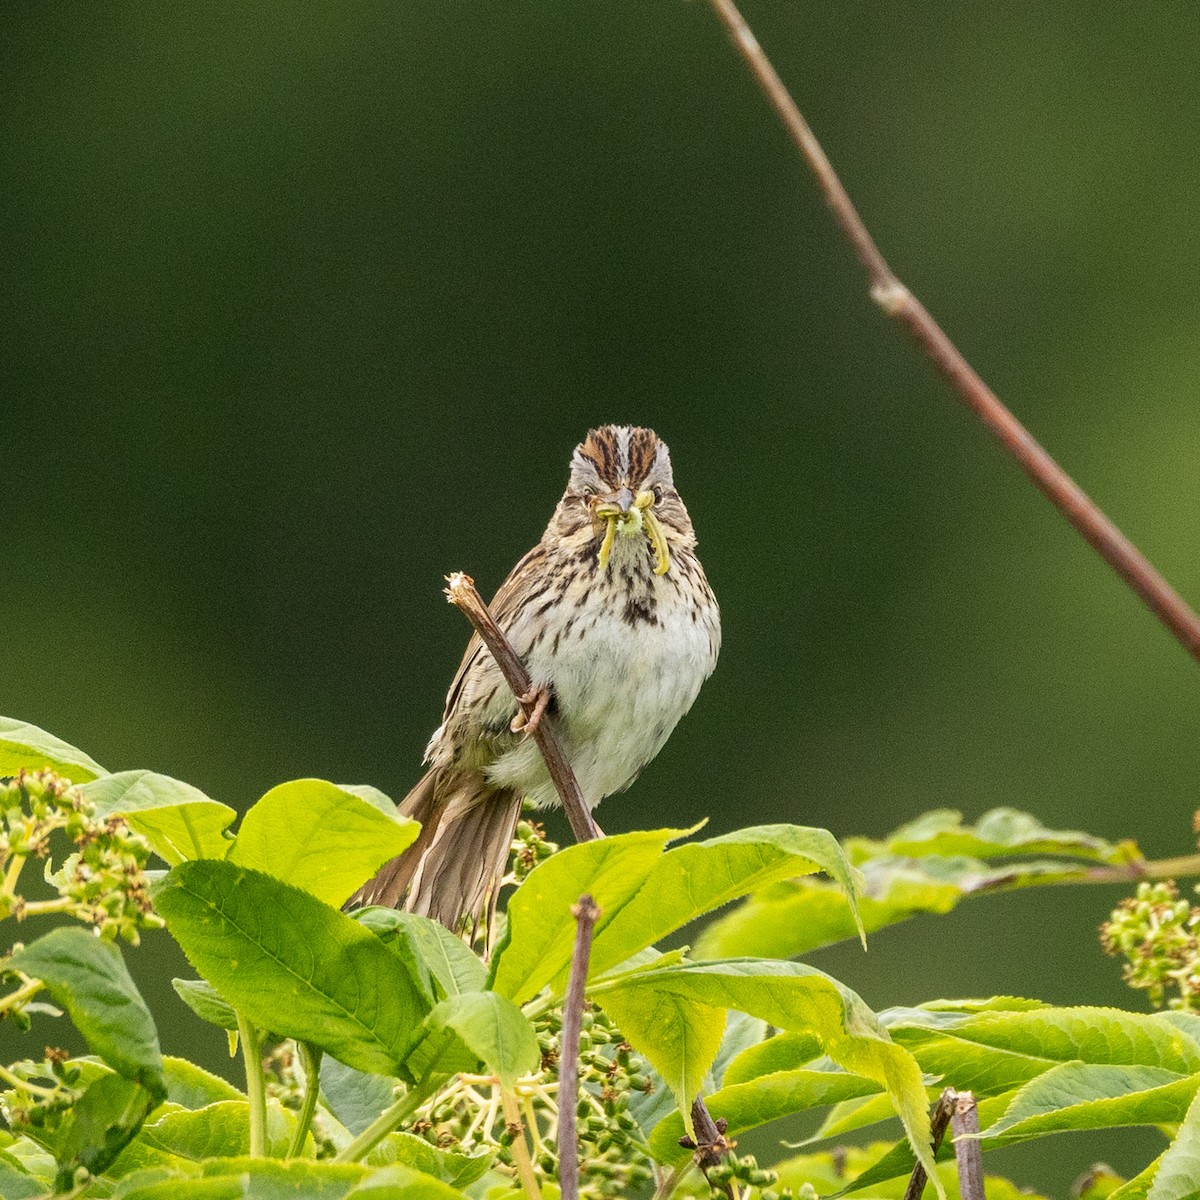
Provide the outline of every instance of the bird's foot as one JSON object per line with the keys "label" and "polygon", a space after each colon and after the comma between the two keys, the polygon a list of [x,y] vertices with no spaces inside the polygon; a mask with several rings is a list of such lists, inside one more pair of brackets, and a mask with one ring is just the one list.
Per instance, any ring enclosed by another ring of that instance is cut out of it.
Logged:
{"label": "bird's foot", "polygon": [[522,706],[533,705],[532,710],[527,714],[523,706],[509,725],[512,733],[524,732],[527,736],[534,733],[547,709],[551,698],[550,690],[543,686],[537,686],[526,693],[517,697]]}

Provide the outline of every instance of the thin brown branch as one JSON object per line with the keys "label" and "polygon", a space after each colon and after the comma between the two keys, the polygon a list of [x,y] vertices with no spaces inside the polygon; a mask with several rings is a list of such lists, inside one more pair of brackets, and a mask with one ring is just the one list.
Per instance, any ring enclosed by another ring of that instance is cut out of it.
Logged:
{"label": "thin brown branch", "polygon": [[999,400],[933,318],[891,270],[858,213],[829,160],[733,0],[709,0],[736,47],[812,171],[829,208],[867,273],[871,296],[886,314],[899,321],[973,412],[1012,455],[1036,485],[1196,659],[1200,660],[1200,618],[1128,539]]}
{"label": "thin brown branch", "polygon": [[956,1092],[951,1123],[961,1200],[986,1200],[977,1108],[975,1097],[970,1091]]}
{"label": "thin brown branch", "polygon": [[[952,1116],[957,1095],[952,1088],[945,1088],[941,1094],[931,1117],[931,1146],[935,1159]],[[914,1166],[902,1200],[920,1200],[927,1183],[927,1174],[922,1164],[918,1163]]]}
{"label": "thin brown branch", "polygon": [[577,1200],[579,1180],[579,1152],[576,1121],[579,1086],[579,1045],[584,996],[593,931],[601,912],[590,895],[584,894],[571,909],[576,921],[576,935],[564,1003],[560,1046],[557,1143],[561,1200]]}
{"label": "thin brown branch", "polygon": [[539,706],[534,684],[524,664],[492,616],[470,577],[461,571],[447,577],[446,594],[450,602],[460,609],[472,624],[492,655],[514,694],[528,723],[526,728],[537,744],[562,803],[576,840],[582,842],[603,836],[584,800],[576,778],[555,731],[553,720],[545,713],[534,714]]}

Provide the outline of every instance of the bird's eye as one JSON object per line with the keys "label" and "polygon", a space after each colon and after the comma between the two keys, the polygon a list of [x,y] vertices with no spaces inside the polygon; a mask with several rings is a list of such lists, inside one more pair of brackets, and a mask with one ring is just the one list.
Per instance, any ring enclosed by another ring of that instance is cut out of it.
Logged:
{"label": "bird's eye", "polygon": [[660,503],[663,498],[663,490],[661,486],[656,486],[651,490],[656,503]]}

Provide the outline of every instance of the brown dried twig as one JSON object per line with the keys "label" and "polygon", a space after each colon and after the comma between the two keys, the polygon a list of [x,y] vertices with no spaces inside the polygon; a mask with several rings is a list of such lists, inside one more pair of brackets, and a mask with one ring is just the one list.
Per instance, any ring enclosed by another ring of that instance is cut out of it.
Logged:
{"label": "brown dried twig", "polygon": [[534,719],[537,702],[534,684],[525,666],[492,616],[470,577],[461,571],[447,577],[447,599],[463,612],[488,648],[530,722],[527,728],[537,744],[562,803],[576,840],[582,842],[604,836],[585,803],[577,780],[558,739],[551,716],[542,712]]}
{"label": "brown dried twig", "polygon": [[[956,1100],[956,1093],[952,1088],[945,1088],[941,1094],[931,1117],[931,1144],[935,1160],[947,1127],[950,1123]],[[922,1164],[918,1162],[914,1167],[904,1194],[903,1200],[920,1200],[927,1183],[927,1174]]]}
{"label": "brown dried twig", "polygon": [[981,1147],[979,1140],[979,1126],[977,1105],[974,1095],[969,1091],[955,1093],[951,1127],[953,1136],[961,1200],[986,1200]]}
{"label": "brown dried twig", "polygon": [[892,271],[855,208],[830,161],[733,0],[709,0],[736,47],[812,171],[827,204],[867,273],[871,296],[887,315],[900,322],[968,406],[1025,470],[1035,484],[1142,600],[1194,658],[1200,660],[1200,618],[1129,540],[1025,428],[989,388],[925,308]]}
{"label": "brown dried twig", "polygon": [[557,1140],[561,1200],[578,1200],[579,1155],[576,1118],[579,1086],[578,1077],[581,1021],[592,938],[595,924],[601,913],[591,895],[584,894],[572,909],[576,922],[576,936],[564,1002],[561,1032]]}

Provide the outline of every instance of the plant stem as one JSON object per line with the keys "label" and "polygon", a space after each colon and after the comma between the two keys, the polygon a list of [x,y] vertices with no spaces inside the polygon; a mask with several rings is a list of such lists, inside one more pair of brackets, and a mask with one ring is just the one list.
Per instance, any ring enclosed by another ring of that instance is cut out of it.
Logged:
{"label": "plant stem", "polygon": [[76,901],[69,897],[65,897],[25,903],[21,911],[22,919],[32,916],[68,911],[76,906]]}
{"label": "plant stem", "polygon": [[516,1097],[508,1089],[501,1087],[502,1103],[505,1119],[510,1131],[514,1133],[512,1145],[513,1157],[522,1186],[529,1200],[542,1200],[541,1193],[534,1171],[525,1137],[525,1131]]}
{"label": "plant stem", "polygon": [[43,981],[37,978],[29,979],[15,991],[0,999],[0,1014],[18,1006],[30,999],[45,986]]}
{"label": "plant stem", "polygon": [[59,1087],[47,1087],[23,1080],[0,1063],[0,1078],[9,1083],[13,1088],[23,1090],[35,1095],[50,1099],[63,1093]]}
{"label": "plant stem", "polygon": [[557,1144],[561,1200],[577,1200],[579,1181],[579,1152],[576,1122],[579,1084],[579,1046],[584,995],[594,926],[600,915],[600,910],[591,896],[585,893],[571,910],[577,921],[576,935],[563,1010],[559,1078]]}
{"label": "plant stem", "polygon": [[262,1033],[239,1012],[237,1016],[238,1029],[246,1072],[247,1094],[249,1102],[249,1153],[251,1157],[263,1157],[265,1153],[266,1107],[265,1089],[262,1062]]}
{"label": "plant stem", "polygon": [[305,1076],[305,1092],[296,1127],[287,1154],[288,1158],[298,1157],[302,1152],[306,1136],[309,1131],[320,1093],[319,1072],[322,1053],[319,1049],[304,1042],[298,1042],[298,1048],[302,1059]]}
{"label": "plant stem", "polygon": [[[494,619],[478,592],[471,577],[460,571],[447,577],[446,597],[467,617],[492,655],[527,718],[532,718],[537,704],[533,682],[525,666]],[[603,836],[586,804],[574,773],[558,739],[552,719],[543,713],[526,728],[537,744],[562,803],[576,840],[582,842]]]}
{"label": "plant stem", "polygon": [[28,856],[18,854],[13,856],[6,869],[0,888],[0,896],[10,897],[14,895],[17,881]]}
{"label": "plant stem", "polygon": [[830,161],[733,0],[709,0],[733,42],[813,174],[827,204],[867,273],[871,296],[887,315],[898,320],[972,411],[1009,452],[1048,499],[1133,590],[1194,658],[1200,660],[1200,618],[1104,513],[999,400],[933,318],[892,271],[855,208]]}
{"label": "plant stem", "polygon": [[337,1163],[357,1162],[364,1156],[380,1141],[395,1129],[427,1100],[433,1089],[416,1087],[402,1095],[330,1161]]}
{"label": "plant stem", "polygon": [[986,1200],[985,1195],[981,1145],[979,1141],[979,1122],[975,1096],[969,1091],[955,1093],[954,1107],[951,1123],[959,1181],[961,1200]]}

